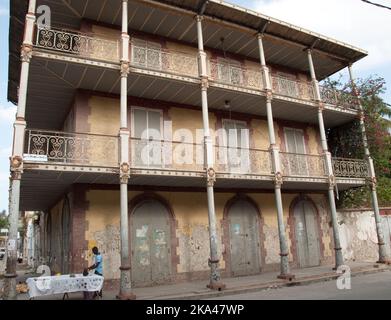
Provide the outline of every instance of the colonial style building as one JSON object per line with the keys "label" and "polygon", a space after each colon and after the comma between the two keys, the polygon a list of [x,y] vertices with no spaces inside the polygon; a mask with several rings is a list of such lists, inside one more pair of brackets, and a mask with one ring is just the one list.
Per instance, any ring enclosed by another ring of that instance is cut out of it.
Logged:
{"label": "colonial style building", "polygon": [[[217,0],[170,0],[164,1],[132,0],[11,0],[9,99],[18,106],[11,163],[10,209],[12,218],[17,219],[18,211],[43,211],[41,255],[56,273],[81,272],[91,258],[91,247],[98,246],[103,255],[105,280],[119,287],[121,298],[133,298],[131,287],[209,278],[208,287],[219,290],[224,288],[224,277],[257,274],[270,270],[279,270],[281,279],[291,279],[294,275],[290,268],[344,263],[339,239],[335,202],[336,192],[367,184],[371,187],[379,242],[379,261],[386,261],[386,255],[377,203],[375,175],[365,136],[364,118],[358,94],[337,91],[318,85],[320,81],[351,65],[368,54],[363,50],[252,11]],[[327,149],[326,129],[360,120],[366,154],[366,159],[334,159]],[[8,279],[14,279],[13,259],[9,259]],[[10,237],[15,237],[15,230],[10,228]]]}

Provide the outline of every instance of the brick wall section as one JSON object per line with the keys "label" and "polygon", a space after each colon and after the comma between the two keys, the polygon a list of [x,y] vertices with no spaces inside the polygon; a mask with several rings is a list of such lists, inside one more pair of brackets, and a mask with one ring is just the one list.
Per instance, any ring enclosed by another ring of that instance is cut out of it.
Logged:
{"label": "brick wall section", "polygon": [[86,212],[88,208],[89,204],[86,199],[87,187],[80,185],[75,185],[73,189],[73,203],[71,215],[71,227],[72,233],[70,237],[71,259],[71,271],[75,273],[78,272],[82,272],[84,268],[86,268],[88,263],[86,255],[86,251],[88,250],[88,243],[85,237],[86,231],[88,227],[86,219]]}

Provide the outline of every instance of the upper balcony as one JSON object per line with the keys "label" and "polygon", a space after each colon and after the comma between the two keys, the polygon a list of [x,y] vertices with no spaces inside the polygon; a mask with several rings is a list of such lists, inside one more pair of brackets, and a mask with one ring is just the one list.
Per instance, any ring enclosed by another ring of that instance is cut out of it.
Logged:
{"label": "upper balcony", "polygon": [[[73,61],[78,58],[82,58],[94,61],[112,64],[119,64],[120,56],[120,41],[93,35],[77,32],[53,29],[38,29],[36,38],[35,47],[41,50],[64,54]],[[176,80],[193,81],[198,80],[198,58],[196,53],[185,53],[179,51],[147,46],[145,42],[132,39],[130,47],[132,72],[148,74],[172,78],[173,76]],[[228,61],[219,61],[215,59],[207,59],[208,72],[211,85],[222,89],[264,95],[264,86],[260,67],[247,67],[240,63],[234,64]],[[307,81],[291,79],[274,73],[270,78],[274,95],[278,99],[291,99],[303,103],[314,103],[315,96],[313,84]],[[321,97],[324,103],[340,110],[358,111],[357,105],[354,96],[349,93],[331,89],[321,86]]]}

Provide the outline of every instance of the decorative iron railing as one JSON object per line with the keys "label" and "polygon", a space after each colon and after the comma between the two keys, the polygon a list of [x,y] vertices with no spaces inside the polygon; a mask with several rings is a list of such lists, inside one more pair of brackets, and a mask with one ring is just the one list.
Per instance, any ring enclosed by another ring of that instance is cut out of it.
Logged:
{"label": "decorative iron railing", "polygon": [[209,71],[211,79],[216,82],[250,89],[254,89],[261,90],[264,88],[263,83],[263,79],[261,71],[255,70],[256,69],[245,68],[241,66],[216,62],[217,61],[209,60]]}
{"label": "decorative iron railing", "polygon": [[[130,149],[131,167],[141,169],[155,169],[179,171],[205,172],[204,146],[200,144],[181,142],[139,139],[131,138]],[[270,175],[272,170],[270,152],[256,149],[240,148],[235,148],[220,146],[213,146],[215,166],[216,173],[232,174]]]}
{"label": "decorative iron railing", "polygon": [[282,172],[284,176],[305,177],[323,177],[327,175],[325,162],[325,158],[321,155],[300,154],[292,153],[280,152],[280,158],[281,162]]}
{"label": "decorative iron railing", "polygon": [[77,32],[55,29],[37,28],[37,33],[35,46],[40,48],[57,51],[64,53],[75,55],[81,57],[104,61],[117,62],[120,60],[119,55],[120,41],[105,39],[97,35],[89,35]]}
{"label": "decorative iron railing", "polygon": [[277,94],[282,95],[293,98],[308,100],[313,100],[315,97],[314,92],[314,88],[312,84],[308,82],[289,79],[284,77],[272,75],[271,80],[272,78],[272,84],[273,92]]}
{"label": "decorative iron railing", "polygon": [[334,173],[336,177],[357,178],[365,178],[369,177],[369,171],[368,164],[365,160],[355,159],[337,158],[333,158],[332,160]]}
{"label": "decorative iron railing", "polygon": [[221,146],[214,146],[215,165],[216,173],[229,174],[239,174],[262,175],[271,175],[272,171],[271,151],[251,148],[245,148]]}
{"label": "decorative iron railing", "polygon": [[157,71],[161,71],[175,74],[196,77],[198,76],[198,60],[196,55],[187,54],[175,51],[151,48],[132,43],[131,48],[131,64],[136,67],[140,67]]}
{"label": "decorative iron railing", "polygon": [[118,167],[119,163],[119,154],[118,137],[92,134],[71,133],[31,130],[26,130],[26,137],[25,159],[38,162],[66,164],[111,167]]}
{"label": "decorative iron railing", "polygon": [[350,109],[359,110],[357,103],[356,97],[354,96],[350,93],[330,88],[324,86],[320,86],[320,92],[322,101],[325,103],[338,106],[344,108]]}
{"label": "decorative iron railing", "polygon": [[130,150],[131,167],[137,169],[157,169],[175,171],[204,172],[204,157],[203,146],[200,144],[181,142],[157,140],[151,140],[136,138],[130,138]]}

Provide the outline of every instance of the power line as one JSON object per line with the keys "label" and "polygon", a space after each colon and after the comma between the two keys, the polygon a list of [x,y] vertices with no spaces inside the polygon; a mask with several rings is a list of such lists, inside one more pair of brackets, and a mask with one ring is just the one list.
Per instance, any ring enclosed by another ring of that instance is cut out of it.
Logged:
{"label": "power line", "polygon": [[369,4],[382,8],[384,8],[390,10],[391,10],[391,7],[386,6],[381,4],[376,3],[366,0],[360,0],[362,1]]}

